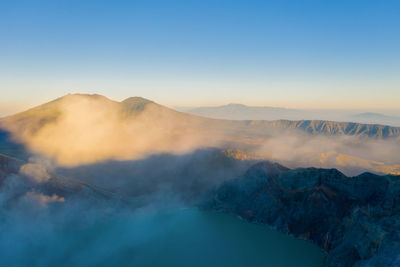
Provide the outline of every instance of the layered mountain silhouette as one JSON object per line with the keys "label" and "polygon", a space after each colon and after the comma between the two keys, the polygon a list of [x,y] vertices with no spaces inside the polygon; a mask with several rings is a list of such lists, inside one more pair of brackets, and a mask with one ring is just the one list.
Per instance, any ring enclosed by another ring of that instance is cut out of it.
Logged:
{"label": "layered mountain silhouette", "polygon": [[[74,166],[110,160],[128,160],[145,158],[151,155],[162,153],[183,154],[206,148],[214,147],[224,149],[239,149],[251,154],[256,150],[257,158],[267,158],[286,162],[290,165],[289,159],[293,162],[302,162],[301,165],[335,166],[350,167],[347,165],[357,165],[349,173],[365,170],[387,173],[398,173],[400,168],[397,161],[388,159],[399,144],[400,128],[374,124],[367,124],[313,120],[292,121],[288,120],[265,121],[261,120],[248,120],[240,121],[211,119],[176,111],[141,97],[134,97],[118,102],[99,95],[72,94],[6,118],[0,120],[1,137],[0,146],[8,155],[26,159],[28,154],[38,154],[54,160],[58,164],[65,166]],[[375,146],[380,148],[371,151],[370,145],[379,141],[386,141]],[[381,153],[381,148],[387,152]],[[331,156],[337,154],[333,160]],[[339,139],[348,137],[352,139]]]}
{"label": "layered mountain silhouette", "polygon": [[294,109],[289,109],[276,107],[262,106],[249,106],[241,104],[235,103],[230,103],[230,104],[219,106],[202,107],[192,108],[186,108],[184,111],[191,114],[202,116],[210,118],[220,119],[237,120],[268,120],[287,119],[295,116],[301,111]]}
{"label": "layered mountain silhouette", "polygon": [[287,120],[302,120],[306,119],[315,120],[323,120],[347,122],[352,122],[372,124],[380,124],[400,127],[400,116],[390,116],[374,112],[368,112],[349,110],[334,110],[324,109],[318,110],[279,108],[281,107],[257,106],[249,106],[241,104],[228,104],[228,105],[204,107],[192,108],[181,108],[181,110],[191,114],[217,119],[240,120],[278,120],[282,119]]}
{"label": "layered mountain silhouette", "polygon": [[87,208],[93,212],[93,208],[99,211],[137,209],[156,203],[168,203],[176,201],[190,207],[201,207],[235,214],[253,222],[271,225],[281,231],[313,241],[328,253],[325,266],[398,266],[399,244],[399,176],[391,175],[378,176],[369,172],[354,176],[347,176],[336,169],[316,168],[290,168],[279,164],[263,161],[266,157],[285,162],[311,166],[339,166],[343,168],[356,168],[357,174],[366,169],[381,173],[396,173],[400,171],[398,159],[400,128],[381,125],[308,120],[293,121],[285,120],[270,121],[254,120],[239,121],[211,119],[175,111],[144,98],[136,97],[117,102],[100,95],[74,95],[65,96],[18,114],[0,120],[0,188],[3,192],[1,206],[5,211],[20,210],[22,205],[45,206],[56,214],[61,207],[78,207],[83,217]]}
{"label": "layered mountain silhouette", "polygon": [[351,116],[350,119],[354,120],[352,121],[357,121],[363,123],[381,122],[382,124],[400,126],[400,117],[394,116],[389,116],[384,114],[373,112],[365,112],[357,114]]}
{"label": "layered mountain silhouette", "polygon": [[[33,124],[29,130],[34,132],[49,123],[54,122],[62,115],[62,104],[68,100],[75,101],[90,101],[94,106],[104,110],[112,109],[117,113],[127,116],[136,116],[144,112],[149,113],[153,116],[165,119],[166,115],[170,115],[172,119],[177,119],[179,124],[183,125],[185,124],[194,123],[194,127],[199,123],[210,125],[215,128],[222,130],[232,130],[239,128],[246,127],[259,130],[270,128],[287,129],[298,129],[311,134],[340,135],[349,135],[383,139],[396,137],[400,137],[400,127],[393,127],[375,124],[365,124],[350,122],[339,122],[319,120],[300,120],[296,121],[288,120],[276,120],[272,121],[258,120],[231,121],[221,120],[213,120],[191,115],[176,111],[141,97],[131,97],[121,102],[117,102],[100,95],[73,94],[62,97],[24,112],[1,119],[2,124],[7,123],[17,125],[26,123]],[[297,110],[289,109],[266,107],[250,107],[239,104],[229,104],[229,105],[208,109],[222,110],[231,114],[237,112],[244,110],[251,109],[255,115],[260,113],[264,110],[271,111],[280,111],[297,112]],[[376,116],[380,114],[365,113],[357,115],[354,117]]]}

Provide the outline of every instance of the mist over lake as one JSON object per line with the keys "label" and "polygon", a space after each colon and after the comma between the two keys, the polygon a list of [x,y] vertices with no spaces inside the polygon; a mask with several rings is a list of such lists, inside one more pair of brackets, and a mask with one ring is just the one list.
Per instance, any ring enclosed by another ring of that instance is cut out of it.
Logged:
{"label": "mist over lake", "polygon": [[199,211],[195,209],[179,209],[166,211],[141,211],[136,213],[113,217],[76,228],[70,225],[62,225],[49,230],[40,225],[30,225],[30,233],[23,234],[15,232],[11,234],[6,234],[7,238],[0,238],[0,255],[3,264],[15,266],[49,266],[55,264],[62,266],[195,266],[270,266],[274,267],[297,266],[311,267],[320,265],[325,254],[316,246],[304,240],[298,240],[263,226],[250,224],[234,216],[211,212]]}
{"label": "mist over lake", "polygon": [[386,0],[341,1],[255,0],[238,1],[214,0],[189,1],[175,0],[99,0],[93,1],[71,0],[0,0],[0,267],[51,267],[55,266],[120,267],[400,267],[400,1]]}

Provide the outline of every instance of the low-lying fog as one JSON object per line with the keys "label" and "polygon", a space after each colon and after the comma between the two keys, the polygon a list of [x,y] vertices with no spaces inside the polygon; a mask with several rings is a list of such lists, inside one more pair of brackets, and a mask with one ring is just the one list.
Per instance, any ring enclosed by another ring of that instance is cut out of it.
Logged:
{"label": "low-lying fog", "polygon": [[[164,154],[151,156],[145,159],[128,161],[111,161],[72,167],[58,167],[52,170],[45,161],[34,158],[19,167],[18,172],[2,177],[0,185],[0,263],[5,265],[20,266],[48,266],[56,264],[63,266],[113,266],[117,265],[150,266],[179,265],[183,266],[226,265],[233,266],[274,264],[274,266],[284,266],[296,264],[300,266],[319,266],[324,254],[316,247],[302,240],[297,240],[261,226],[251,225],[232,217],[222,217],[193,210],[196,205],[209,198],[212,189],[224,180],[234,178],[245,172],[254,162],[237,160],[216,149],[206,149],[183,155]],[[286,258],[286,250],[290,251],[292,257]]]}
{"label": "low-lying fog", "polygon": [[128,99],[122,102],[116,102],[102,96],[78,95],[69,95],[39,107],[6,119],[2,125],[13,134],[14,139],[22,143],[31,151],[51,161],[54,166],[71,167],[104,162],[112,160],[136,160],[162,153],[181,155],[205,148],[238,149],[258,160],[266,159],[280,162],[291,167],[311,167],[337,168],[349,175],[355,175],[365,170],[379,173],[400,173],[400,139],[377,140],[372,138],[361,138],[354,136],[335,136],[311,135],[296,129],[283,129],[249,123],[239,123],[232,121],[206,119],[174,111],[147,100],[138,98]]}
{"label": "low-lying fog", "polygon": [[[6,159],[0,172],[0,260],[5,264],[40,266],[63,262],[74,265],[78,263],[82,265],[116,262],[112,258],[130,248],[143,245],[161,230],[165,231],[180,226],[169,221],[166,228],[160,228],[159,217],[153,215],[162,212],[189,208],[201,203],[216,186],[226,180],[240,176],[253,164],[261,160],[272,160],[291,167],[312,167],[337,168],[348,175],[355,175],[367,170],[379,173],[400,173],[400,143],[398,139],[379,140],[346,136],[333,136],[311,135],[294,129],[282,130],[224,121],[211,120],[180,113],[141,99],[128,100],[121,103],[99,96],[83,96],[72,95],[2,121],[2,127],[10,132],[12,140],[19,142],[25,149],[20,149],[2,135],[0,153],[16,156],[24,155],[29,158],[28,162],[15,161],[20,165],[11,172]],[[144,227],[148,215],[152,218],[149,224],[156,227]]]}

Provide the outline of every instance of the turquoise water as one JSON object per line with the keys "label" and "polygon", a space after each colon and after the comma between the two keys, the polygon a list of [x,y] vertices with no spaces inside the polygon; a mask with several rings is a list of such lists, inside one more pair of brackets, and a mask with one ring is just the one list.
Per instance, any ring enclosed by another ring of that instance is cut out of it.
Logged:
{"label": "turquoise water", "polygon": [[[78,228],[65,226],[48,228],[33,224],[29,232],[24,229],[22,240],[20,231],[15,231],[11,238],[5,238],[0,255],[0,261],[9,266],[152,266],[228,267],[243,266],[248,267],[255,266],[286,267],[290,266],[303,267],[319,266],[323,260],[324,254],[315,246],[303,240],[298,240],[262,225],[256,225],[243,221],[232,215],[200,211],[192,209],[164,212],[141,212],[123,216],[118,215],[110,219],[84,225]],[[29,239],[25,236],[29,233]]]}
{"label": "turquoise water", "polygon": [[[320,265],[324,255],[317,247],[303,240],[298,240],[261,225],[250,224],[231,215],[191,210],[180,210],[175,212],[160,213],[139,216],[110,225],[103,226],[106,238],[102,241],[113,247],[114,251],[110,251],[105,248],[99,255],[107,255],[102,260],[102,265],[159,266],[224,266],[230,267],[239,266],[263,266],[280,267],[295,266],[299,267],[304,266],[311,267]],[[87,258],[87,254],[98,254],[96,244],[93,251],[89,250],[82,254],[83,258]]]}

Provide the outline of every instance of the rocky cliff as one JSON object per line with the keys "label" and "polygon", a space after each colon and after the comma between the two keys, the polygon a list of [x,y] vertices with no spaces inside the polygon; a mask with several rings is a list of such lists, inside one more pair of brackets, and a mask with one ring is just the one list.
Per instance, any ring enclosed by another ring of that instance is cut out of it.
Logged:
{"label": "rocky cliff", "polygon": [[365,124],[353,122],[341,122],[321,120],[300,120],[296,121],[284,120],[277,120],[275,121],[252,121],[250,125],[261,125],[290,130],[296,129],[307,133],[313,135],[340,136],[355,136],[363,138],[384,139],[395,139],[400,137],[400,127],[396,127],[374,124]]}
{"label": "rocky cliff", "polygon": [[292,170],[278,164],[265,162],[254,165],[242,177],[226,182],[217,189],[212,200],[204,207],[216,210],[236,214],[249,221],[269,225],[297,237],[308,239],[322,248],[327,254],[324,266],[400,266],[400,176],[379,176],[369,173],[365,173],[355,177],[347,177],[335,169],[323,169],[309,168]]}

